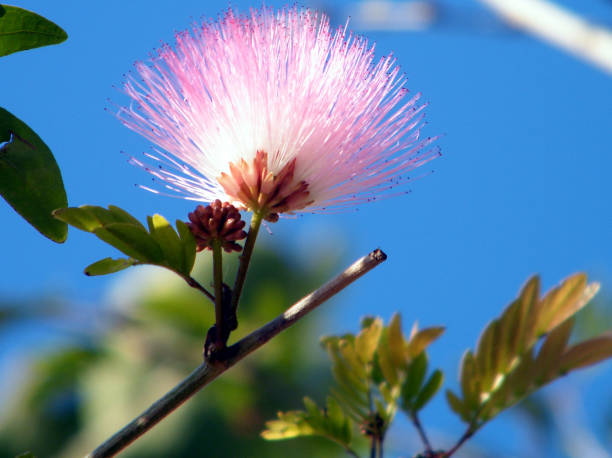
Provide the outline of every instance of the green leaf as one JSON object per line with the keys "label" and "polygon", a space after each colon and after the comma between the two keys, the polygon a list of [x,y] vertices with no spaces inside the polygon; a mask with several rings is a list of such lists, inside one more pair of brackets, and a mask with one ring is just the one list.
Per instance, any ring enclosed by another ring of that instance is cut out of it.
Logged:
{"label": "green leaf", "polygon": [[65,31],[54,23],[37,14],[24,9],[13,6],[0,5],[0,56],[4,56],[15,52],[63,42],[67,39],[67,35]]}
{"label": "green leaf", "polygon": [[151,235],[145,230],[133,225],[126,223],[112,223],[96,229],[94,232],[99,238],[118,249],[127,255],[140,261],[155,264],[161,263],[164,259],[164,255],[159,245]]}
{"label": "green leaf", "polygon": [[187,224],[180,220],[176,220],[176,227],[181,241],[184,261],[183,272],[189,275],[193,268],[196,257],[196,241]]}
{"label": "green leaf", "polygon": [[408,344],[408,353],[411,358],[417,357],[420,353],[424,351],[428,346],[441,336],[445,329],[444,327],[429,327],[431,328],[426,328],[420,331],[416,331],[411,337]]}
{"label": "green leaf", "polygon": [[465,406],[460,398],[451,391],[447,389],[446,394],[446,398],[449,405],[451,409],[457,414],[458,414],[463,421],[468,422],[470,421],[469,412],[470,414],[470,409]]}
{"label": "green leaf", "polygon": [[398,368],[406,364],[405,349],[406,343],[402,332],[401,319],[400,314],[395,313],[392,317],[387,328],[387,337],[388,349],[391,361],[394,367]]}
{"label": "green leaf", "polygon": [[569,348],[561,358],[559,365],[560,367],[560,376],[571,370],[587,367],[612,357],[612,336],[608,333],[579,343]]}
{"label": "green leaf", "polygon": [[[571,276],[539,299],[540,284],[538,276],[532,277],[522,289],[517,299],[508,306],[500,318],[492,321],[484,330],[474,353],[467,351],[460,366],[460,380],[463,399],[447,394],[451,406],[465,421],[480,426],[502,411],[508,408],[545,384],[572,370],[594,364],[612,356],[612,337],[606,335],[566,348],[574,322],[572,317],[594,296],[600,286],[596,283],[588,284],[584,273]],[[535,349],[540,339],[546,335],[536,358]]]}
{"label": "green leaf", "polygon": [[587,286],[587,279],[585,274],[575,274],[567,279],[558,287],[549,292],[542,300],[542,315],[538,329],[539,333],[544,333],[549,332],[568,318],[576,313],[589,302],[599,289],[599,285],[595,283]]}
{"label": "green leaf", "polygon": [[418,411],[422,409],[433,397],[438,391],[441,387],[444,379],[443,373],[439,370],[435,370],[431,375],[419,393],[417,397],[412,406],[413,411]]}
{"label": "green leaf", "polygon": [[[93,233],[102,240],[118,249],[133,259],[129,265],[123,265],[118,261],[113,264],[107,262],[95,267],[101,269],[99,274],[111,273],[114,268],[120,270],[137,262],[156,265],[168,268],[183,276],[189,275],[194,266],[196,251],[196,242],[187,225],[181,221],[177,221],[178,234],[163,216],[157,214],[152,217],[148,217],[149,232],[137,219],[121,208],[110,205],[107,209],[98,206],[85,205],[81,206],[57,209],[52,213],[57,219],[85,231]],[[87,272],[91,271],[89,266]]]}
{"label": "green leaf", "polygon": [[163,257],[171,268],[176,271],[188,274],[190,272],[184,272],[184,268],[185,264],[183,248],[181,241],[178,235],[166,219],[158,213],[147,218],[150,233],[153,239],[157,242],[163,253]]}
{"label": "green leaf", "polygon": [[109,205],[107,210],[105,210],[101,207],[89,206],[85,206],[95,213],[103,217],[103,213],[106,212],[110,213],[112,216],[112,222],[121,222],[130,224],[136,226],[140,228],[145,229],[145,228],[140,221],[126,211],[118,207],[113,205]]}
{"label": "green leaf", "polygon": [[375,364],[372,374],[374,381],[379,383],[384,379],[385,382],[392,386],[397,385],[399,381],[397,367],[394,362],[390,347],[388,331],[386,330],[381,336],[374,360]]}
{"label": "green leaf", "polygon": [[333,436],[338,438],[340,442],[349,445],[352,440],[352,426],[350,421],[342,410],[340,406],[334,398],[328,395],[326,403],[326,414],[329,419],[330,427]]}
{"label": "green leaf", "polygon": [[518,299],[520,306],[518,313],[518,331],[516,337],[516,353],[520,354],[526,351],[536,339],[537,329],[541,307],[539,306],[540,282],[539,276],[535,275],[529,279],[521,291]]}
{"label": "green leaf", "polygon": [[363,317],[362,317],[360,321],[360,328],[362,329],[369,328],[374,322],[377,318],[373,316],[367,315]]}
{"label": "green leaf", "polygon": [[477,376],[474,357],[473,353],[468,350],[463,356],[460,368],[460,382],[462,393],[464,400],[464,404],[476,408],[479,401],[478,394],[479,396],[479,380]]}
{"label": "green leaf", "polygon": [[498,330],[498,323],[495,319],[486,327],[479,339],[477,346],[477,350],[475,354],[475,364],[478,377],[481,382],[481,389],[484,391],[488,391],[493,382],[492,365],[493,346],[495,339],[495,335]]}
{"label": "green leaf", "polygon": [[266,429],[261,434],[265,440],[277,440],[316,435],[325,437],[349,449],[352,438],[352,422],[344,413],[336,401],[332,397],[327,398],[325,411],[321,409],[310,398],[304,397],[305,411],[278,412],[278,419],[266,422]]}
{"label": "green leaf", "polygon": [[539,383],[545,383],[558,375],[558,366],[560,359],[566,348],[575,320],[571,318],[566,320],[563,324],[559,325],[548,334],[541,347],[536,360],[536,365],[540,379]]}
{"label": "green leaf", "polygon": [[423,383],[427,369],[428,362],[426,353],[422,351],[410,364],[407,370],[406,377],[401,389],[402,407],[406,410],[411,410],[412,402],[417,395]]}
{"label": "green leaf", "polygon": [[128,224],[145,231],[144,226],[132,216],[125,211],[115,206],[109,206],[109,210],[98,206],[86,205],[78,207],[59,208],[52,213],[57,219],[65,222],[81,230],[88,232],[93,232],[97,229],[113,223],[123,223]]}
{"label": "green leaf", "polygon": [[378,344],[383,328],[382,320],[378,318],[372,321],[368,327],[363,328],[355,338],[355,350],[358,356],[364,364],[370,363],[372,360]]}
{"label": "green leaf", "polygon": [[266,422],[266,429],[261,434],[262,437],[267,440],[281,440],[304,436],[309,436],[314,434],[314,429],[304,420],[305,413],[301,411],[291,411],[284,413],[282,412],[278,412],[278,419],[269,421]]}
{"label": "green leaf", "polygon": [[4,198],[14,209],[40,232],[47,237],[56,242],[64,242],[67,236],[67,228],[66,224],[53,218],[51,212],[58,208],[67,206],[67,198],[59,168],[50,150],[40,137],[23,122],[4,109],[0,108],[0,193]]}
{"label": "green leaf", "polygon": [[86,267],[84,271],[86,275],[91,276],[95,276],[104,275],[117,272],[127,268],[137,263],[135,259],[127,258],[113,259],[109,257],[96,262]]}

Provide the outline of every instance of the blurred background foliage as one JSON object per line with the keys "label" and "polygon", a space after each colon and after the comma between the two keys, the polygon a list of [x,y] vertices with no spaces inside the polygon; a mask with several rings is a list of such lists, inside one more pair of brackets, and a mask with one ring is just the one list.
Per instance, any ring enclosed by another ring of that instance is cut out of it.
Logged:
{"label": "blurred background foliage", "polygon": [[[203,295],[187,287],[181,279],[165,269],[140,267],[121,277],[114,288],[103,326],[94,326],[89,330],[73,323],[66,328],[69,343],[40,352],[3,410],[0,431],[0,457],[10,457],[29,449],[38,456],[81,457],[186,376],[201,362],[201,350],[205,333],[214,320],[214,307]],[[304,392],[320,400],[332,379],[322,351],[314,353],[308,349],[317,345],[313,318],[308,318],[258,351],[188,402],[125,452],[128,457],[247,456],[285,457],[338,456],[337,447],[317,438],[301,439],[301,443],[268,443],[258,436],[266,421],[279,411],[299,408]],[[233,339],[237,339],[279,314],[289,305],[325,281],[338,260],[324,258],[317,267],[296,265],[287,254],[260,247],[255,255],[239,316],[240,327]],[[73,319],[71,308],[54,299],[42,299],[26,304],[3,303],[0,311],[1,325],[5,330],[23,320],[53,319],[68,324]],[[210,277],[210,255],[200,254],[194,277],[204,280]],[[230,279],[237,259],[234,255],[225,270]]]}
{"label": "blurred background foliage", "polygon": [[[185,285],[182,279],[165,269],[153,267],[136,267],[118,276],[107,297],[106,315],[87,324],[79,316],[78,307],[55,297],[44,297],[20,303],[5,300],[0,307],[0,330],[5,331],[30,323],[54,321],[65,340],[63,344],[40,350],[0,411],[0,457],[11,457],[29,449],[39,456],[65,457],[82,456],[139,413],[184,377],[200,363],[203,337],[214,319],[212,306],[204,296]],[[259,435],[265,423],[279,411],[300,408],[305,393],[321,404],[332,382],[329,362],[319,344],[315,333],[320,327],[316,313],[256,352],[192,399],[124,452],[125,457],[243,456],[248,457],[326,457],[345,456],[341,447],[317,437],[300,438],[295,442],[266,442]],[[333,254],[320,259],[320,264],[296,262],[291,253],[282,254],[264,245],[256,252],[240,312],[240,330],[232,339],[236,340],[280,313],[290,304],[322,283],[339,265]],[[512,410],[528,429],[532,450],[553,450],[561,448],[567,456],[606,457],[606,446],[612,446],[612,406],[608,406],[598,418],[588,419],[607,431],[608,443],[599,443],[587,426],[580,423],[580,415],[571,416],[558,400],[560,396],[571,400],[577,412],[582,408],[580,380],[578,376],[571,383],[537,393]],[[611,321],[612,312],[605,297],[600,297],[578,315],[574,341],[603,332]],[[397,437],[416,434],[408,422],[400,422],[390,431],[389,456],[406,456],[399,451],[419,450],[416,439],[408,448]],[[470,441],[458,456],[497,456],[497,452]],[[210,276],[211,259],[207,252],[199,255],[194,276],[203,281]],[[225,268],[226,277],[231,278],[237,259],[235,254]],[[445,432],[448,442],[453,442],[455,433]],[[438,437],[434,436],[434,446],[443,446]],[[426,425],[436,430],[436,424]]]}

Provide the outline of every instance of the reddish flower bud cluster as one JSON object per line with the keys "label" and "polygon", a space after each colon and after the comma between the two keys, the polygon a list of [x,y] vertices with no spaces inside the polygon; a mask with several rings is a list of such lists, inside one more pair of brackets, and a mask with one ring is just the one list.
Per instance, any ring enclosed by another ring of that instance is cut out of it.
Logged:
{"label": "reddish flower bud cluster", "polygon": [[212,250],[212,244],[215,239],[221,241],[222,247],[226,252],[241,251],[242,248],[236,241],[243,239],[248,235],[244,230],[245,222],[241,220],[241,216],[238,210],[234,206],[227,202],[222,203],[220,200],[215,200],[212,204],[205,207],[200,204],[195,211],[188,214],[190,222],[187,224],[197,241],[197,251],[199,252],[207,248]]}

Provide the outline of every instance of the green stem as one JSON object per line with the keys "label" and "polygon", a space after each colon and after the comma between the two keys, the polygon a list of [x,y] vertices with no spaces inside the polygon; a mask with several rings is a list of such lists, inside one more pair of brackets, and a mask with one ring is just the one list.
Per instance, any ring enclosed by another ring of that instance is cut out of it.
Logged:
{"label": "green stem", "polygon": [[213,274],[215,302],[216,330],[216,350],[219,350],[225,347],[224,328],[225,323],[223,307],[223,296],[222,292],[223,284],[222,261],[222,255],[221,240],[214,240],[212,244],[213,252]]}
{"label": "green stem", "polygon": [[263,218],[262,214],[257,212],[253,212],[248,235],[241,255],[239,261],[239,266],[232,294],[231,310],[233,315],[236,315],[239,302],[254,247]]}

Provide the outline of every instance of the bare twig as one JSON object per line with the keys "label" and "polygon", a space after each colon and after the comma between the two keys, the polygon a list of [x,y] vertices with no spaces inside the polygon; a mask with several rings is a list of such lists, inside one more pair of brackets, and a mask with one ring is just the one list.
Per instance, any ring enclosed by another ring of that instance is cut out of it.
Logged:
{"label": "bare twig", "polygon": [[595,64],[609,73],[612,73],[612,33],[609,29],[589,22],[583,18],[567,9],[550,1],[544,0],[480,0],[496,12],[511,24],[543,39],[558,47]]}
{"label": "bare twig", "polygon": [[368,255],[361,258],[339,275],[315,291],[304,297],[276,318],[230,347],[227,347],[214,363],[204,363],[197,368],[185,379],[140,415],[97,448],[88,456],[92,458],[109,457],[118,453],[168,415],[201,389],[253,351],[259,348],[282,331],[295,323],[318,306],[357,279],[384,261],[387,256],[380,250],[376,250]]}

